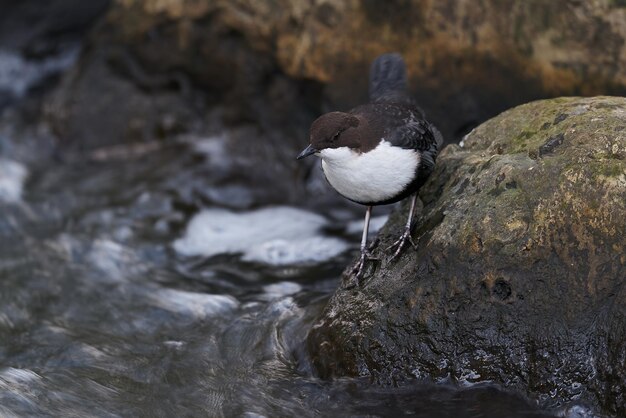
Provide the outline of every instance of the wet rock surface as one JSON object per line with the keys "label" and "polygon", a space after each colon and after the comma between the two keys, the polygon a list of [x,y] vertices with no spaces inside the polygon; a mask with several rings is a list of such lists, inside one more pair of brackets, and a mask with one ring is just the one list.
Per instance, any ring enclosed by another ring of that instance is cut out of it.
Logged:
{"label": "wet rock surface", "polygon": [[368,376],[382,385],[396,385],[409,379],[452,379],[464,382],[492,381],[521,390],[551,408],[571,401],[586,403],[614,417],[626,414],[626,186],[626,99],[601,97],[591,99],[567,98],[529,103],[506,112],[476,128],[464,141],[464,147],[449,145],[439,157],[435,172],[420,194],[424,205],[412,232],[418,250],[405,249],[398,260],[390,262],[384,250],[401,231],[407,208],[394,214],[379,234],[374,254],[382,257],[381,263],[372,263],[360,289],[338,289],[308,336],[308,347],[318,373],[325,378],[340,376]]}

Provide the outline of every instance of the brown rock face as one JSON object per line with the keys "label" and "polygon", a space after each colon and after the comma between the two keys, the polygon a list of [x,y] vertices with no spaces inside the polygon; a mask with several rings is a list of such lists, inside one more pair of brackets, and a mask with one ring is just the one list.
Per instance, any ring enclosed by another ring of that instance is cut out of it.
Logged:
{"label": "brown rock face", "polygon": [[[405,55],[415,95],[449,141],[456,140],[480,122],[508,108],[533,99],[563,95],[623,94],[626,90],[626,7],[619,1],[530,0],[444,1],[404,0],[381,2],[368,0],[328,1],[277,0],[214,0],[117,0],[104,23],[95,33],[78,69],[69,77],[50,107],[49,115],[61,135],[87,145],[129,141],[146,136],[180,132],[205,119],[207,109],[218,103],[226,108],[223,118],[230,123],[252,122],[261,124],[265,130],[286,130],[304,140],[309,122],[322,111],[349,108],[367,98],[367,69],[372,59],[382,52],[397,51]],[[86,130],[84,120],[98,125],[99,129]],[[166,114],[166,121],[153,117]]]}
{"label": "brown rock face", "polygon": [[472,382],[493,381],[525,391],[548,407],[576,400],[591,403],[606,413],[624,417],[626,409],[626,99],[601,97],[589,99],[573,98],[534,102],[512,109],[479,126],[464,140],[464,147],[448,146],[438,158],[437,169],[420,194],[425,206],[412,232],[419,249],[406,248],[397,261],[390,262],[383,250],[401,230],[406,213],[396,213],[379,234],[380,243],[374,254],[383,258],[381,264],[371,264],[361,289],[338,289],[308,337],[308,346],[320,376],[370,376],[383,385],[393,385],[411,378],[446,378]]}

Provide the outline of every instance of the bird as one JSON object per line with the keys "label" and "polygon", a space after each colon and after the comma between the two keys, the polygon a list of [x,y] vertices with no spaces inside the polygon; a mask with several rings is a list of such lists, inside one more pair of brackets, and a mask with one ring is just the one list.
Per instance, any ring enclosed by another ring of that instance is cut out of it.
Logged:
{"label": "bird", "polygon": [[352,201],[367,206],[360,248],[360,259],[351,270],[352,275],[347,287],[352,287],[359,284],[367,260],[374,259],[367,249],[369,225],[373,206],[392,204],[411,196],[409,214],[402,234],[387,250],[395,249],[392,260],[396,258],[408,241],[415,247],[411,237],[412,220],[419,190],[433,172],[437,156],[444,142],[441,134],[435,126],[426,120],[424,113],[409,93],[406,66],[402,56],[397,53],[387,53],[377,57],[370,66],[369,83],[369,102],[345,112],[335,111],[323,114],[313,122],[310,128],[310,144],[297,156],[298,160],[314,155],[321,158],[321,167],[328,183],[342,196]]}

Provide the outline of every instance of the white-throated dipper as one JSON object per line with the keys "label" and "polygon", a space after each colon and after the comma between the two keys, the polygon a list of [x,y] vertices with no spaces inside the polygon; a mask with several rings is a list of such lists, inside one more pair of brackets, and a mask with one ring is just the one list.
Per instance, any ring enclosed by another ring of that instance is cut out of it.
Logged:
{"label": "white-throated dipper", "polygon": [[310,145],[297,156],[298,160],[314,154],[321,157],[323,172],[330,185],[345,198],[367,206],[361,245],[361,255],[359,261],[352,271],[355,284],[360,280],[366,260],[371,257],[366,246],[372,206],[394,203],[412,195],[408,219],[403,233],[390,248],[397,247],[392,257],[396,258],[408,239],[411,243],[411,224],[418,191],[433,171],[437,155],[443,143],[442,135],[433,125],[424,119],[424,115],[408,92],[405,63],[399,53],[382,54],[372,62],[370,72],[369,103],[355,108],[347,112],[331,112],[323,115],[313,122],[310,131]]}

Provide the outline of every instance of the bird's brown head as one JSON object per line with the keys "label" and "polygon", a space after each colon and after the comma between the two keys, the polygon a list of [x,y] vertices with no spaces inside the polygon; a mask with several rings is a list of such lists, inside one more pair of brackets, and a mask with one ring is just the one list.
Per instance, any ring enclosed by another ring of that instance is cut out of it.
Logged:
{"label": "bird's brown head", "polygon": [[327,148],[337,148],[342,147],[357,148],[361,145],[357,129],[360,122],[358,118],[352,114],[341,112],[331,112],[323,115],[316,119],[311,126],[310,133],[310,145],[297,157],[300,159],[318,152]]}

